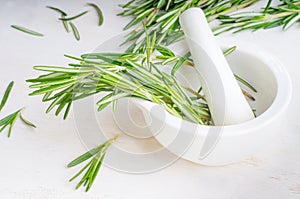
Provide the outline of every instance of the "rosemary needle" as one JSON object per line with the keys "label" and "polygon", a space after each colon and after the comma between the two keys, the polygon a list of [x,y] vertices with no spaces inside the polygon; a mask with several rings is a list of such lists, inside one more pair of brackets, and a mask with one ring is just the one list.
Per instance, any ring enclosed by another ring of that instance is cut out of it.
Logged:
{"label": "rosemary needle", "polygon": [[30,34],[36,36],[44,36],[44,35],[38,32],[28,29],[27,28],[16,25],[11,25],[12,28],[16,29],[25,33]]}
{"label": "rosemary needle", "polygon": [[70,21],[80,17],[86,14],[87,13],[89,12],[87,11],[85,11],[81,13],[72,17],[66,18],[59,18],[59,20],[66,21]]}
{"label": "rosemary needle", "polygon": [[2,110],[6,103],[8,99],[10,93],[13,87],[14,83],[14,81],[11,81],[7,87],[1,102],[0,107],[0,111]]}
{"label": "rosemary needle", "polygon": [[77,189],[82,185],[86,187],[86,191],[87,191],[92,187],[93,183],[96,178],[101,167],[103,163],[104,158],[108,149],[115,141],[119,136],[119,134],[118,134],[113,138],[112,138],[100,145],[89,151],[78,157],[68,164],[68,168],[73,167],[86,161],[90,159],[91,159],[82,169],[69,180],[71,182],[85,171],[86,171],[82,178],[77,185],[76,188]]}
{"label": "rosemary needle", "polygon": [[232,52],[236,50],[237,46],[232,46],[232,47],[228,49],[223,52],[224,56],[226,56],[232,53]]}
{"label": "rosemary needle", "polygon": [[96,11],[98,15],[99,19],[99,23],[98,23],[100,27],[103,23],[104,19],[103,14],[101,10],[96,4],[92,3],[87,3],[87,5],[93,7]]}
{"label": "rosemary needle", "polygon": [[63,15],[66,16],[67,16],[67,13],[58,8],[51,6],[45,6],[48,8],[58,12]]}
{"label": "rosemary needle", "polygon": [[72,29],[74,36],[76,39],[77,40],[79,41],[80,39],[80,35],[78,30],[76,26],[71,22],[69,22],[70,25]]}
{"label": "rosemary needle", "polygon": [[[69,33],[70,32],[68,23],[66,23],[68,22],[63,20],[62,22],[64,27],[67,33],[68,32]],[[64,14],[63,16],[62,14],[61,18],[65,18]]]}
{"label": "rosemary needle", "polygon": [[22,121],[29,126],[34,127],[32,128],[37,128],[37,126],[23,117],[22,113],[20,111],[20,115],[19,116],[21,120]]}

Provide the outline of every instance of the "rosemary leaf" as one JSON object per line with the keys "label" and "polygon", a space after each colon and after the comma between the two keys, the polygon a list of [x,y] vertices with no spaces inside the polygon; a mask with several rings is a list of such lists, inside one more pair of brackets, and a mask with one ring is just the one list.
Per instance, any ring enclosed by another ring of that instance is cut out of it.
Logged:
{"label": "rosemary leaf", "polygon": [[226,56],[230,54],[234,51],[236,50],[237,46],[233,46],[223,52],[224,56]]}
{"label": "rosemary leaf", "polygon": [[44,35],[38,32],[28,29],[27,28],[16,25],[11,25],[11,27],[25,33],[30,34],[36,36],[44,36]]}
{"label": "rosemary leaf", "polygon": [[19,115],[21,120],[27,125],[33,127],[33,128],[37,128],[37,126],[23,117],[22,113],[20,111],[20,115]]}
{"label": "rosemary leaf", "polygon": [[98,15],[99,19],[98,25],[101,26],[103,23],[104,19],[103,14],[100,8],[96,4],[92,3],[87,3],[87,5],[93,7],[96,11]]}
{"label": "rosemary leaf", "polygon": [[171,74],[174,75],[175,73],[183,64],[188,58],[189,57],[191,56],[190,52],[187,53],[181,57],[180,58],[174,66],[173,66]]}
{"label": "rosemary leaf", "polygon": [[0,111],[2,110],[6,103],[8,99],[10,93],[13,87],[14,83],[14,81],[11,81],[7,87],[1,102],[0,107]]}
{"label": "rosemary leaf", "polygon": [[[70,31],[68,23],[64,20],[62,20],[63,25],[67,33],[71,32]],[[66,17],[63,15],[60,17],[64,19]]]}
{"label": "rosemary leaf", "polygon": [[80,35],[78,30],[76,26],[71,22],[69,22],[70,25],[72,29],[72,31],[74,35],[74,36],[78,42],[80,39]]}
{"label": "rosemary leaf", "polygon": [[45,6],[48,8],[58,12],[64,16],[67,16],[67,13],[60,9],[52,6]]}
{"label": "rosemary leaf", "polygon": [[91,150],[83,154],[72,161],[66,166],[71,167],[73,167],[87,160],[93,156],[97,153],[102,150],[102,149],[105,145],[105,143],[102,144]]}
{"label": "rosemary leaf", "polygon": [[64,18],[59,18],[59,20],[66,21],[70,21],[78,18],[88,13],[88,11],[85,11],[81,13],[72,17]]}
{"label": "rosemary leaf", "polygon": [[72,103],[73,102],[69,102],[67,106],[64,114],[63,118],[65,121],[68,116]]}
{"label": "rosemary leaf", "polygon": [[251,84],[239,76],[235,74],[236,75],[234,75],[237,80],[249,88],[254,92],[256,93],[257,91]]}

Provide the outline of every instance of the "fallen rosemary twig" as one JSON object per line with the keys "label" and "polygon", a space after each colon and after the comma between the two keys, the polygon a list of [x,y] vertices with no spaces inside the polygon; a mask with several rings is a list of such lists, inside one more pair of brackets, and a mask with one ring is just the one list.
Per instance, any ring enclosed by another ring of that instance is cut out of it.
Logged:
{"label": "fallen rosemary twig", "polygon": [[82,186],[86,187],[86,191],[87,191],[92,187],[93,183],[97,176],[99,171],[100,170],[104,160],[104,158],[108,149],[118,137],[120,135],[116,135],[114,138],[110,139],[102,144],[87,152],[75,159],[71,162],[68,164],[68,168],[76,166],[90,159],[91,159],[82,169],[69,180],[70,182],[79,177],[85,170],[86,172],[81,179],[77,185],[76,188],[77,189],[81,186]]}
{"label": "fallen rosemary twig", "polygon": [[[23,109],[19,109],[19,110],[1,119],[0,120],[0,133],[7,127],[9,127],[8,133],[8,137],[10,137],[12,130],[13,127],[18,117],[26,124],[32,127],[36,128],[36,126],[35,125],[24,118],[21,113]],[[10,93],[13,87],[14,83],[15,82],[11,81],[6,89],[6,90],[2,98],[2,100],[0,106],[0,111],[2,110],[8,99]]]}
{"label": "fallen rosemary twig", "polygon": [[27,28],[16,25],[11,25],[11,27],[22,32],[36,36],[44,36],[44,35],[38,32],[28,29]]}
{"label": "fallen rosemary twig", "polygon": [[19,109],[19,110],[7,116],[0,120],[0,133],[7,127],[9,127],[8,133],[8,137],[12,136],[11,135],[12,129],[17,119],[20,118],[25,124],[34,128],[36,128],[36,126],[32,123],[25,119],[21,114],[21,113],[23,109]]}
{"label": "fallen rosemary twig", "polygon": [[227,31],[234,30],[234,32],[238,32],[246,30],[251,30],[255,31],[261,29],[267,29],[282,26],[282,30],[286,30],[296,23],[300,23],[300,2],[297,0],[281,0],[282,4],[275,7],[270,7],[270,0],[264,10],[260,12],[243,12],[235,14],[227,15],[223,15],[218,18],[222,23],[218,26],[213,29],[216,34],[220,34]]}

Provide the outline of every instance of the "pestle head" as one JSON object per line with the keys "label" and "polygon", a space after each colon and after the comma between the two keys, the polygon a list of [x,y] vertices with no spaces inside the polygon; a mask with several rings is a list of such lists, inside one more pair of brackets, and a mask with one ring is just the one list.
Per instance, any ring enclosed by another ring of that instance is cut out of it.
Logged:
{"label": "pestle head", "polygon": [[222,51],[217,42],[209,26],[204,13],[200,8],[191,8],[183,12],[180,18],[180,23],[185,35],[186,41],[194,61],[196,71],[198,72],[201,84],[215,125],[229,125],[238,124],[253,119],[254,115],[237,82],[231,69],[224,56]]}

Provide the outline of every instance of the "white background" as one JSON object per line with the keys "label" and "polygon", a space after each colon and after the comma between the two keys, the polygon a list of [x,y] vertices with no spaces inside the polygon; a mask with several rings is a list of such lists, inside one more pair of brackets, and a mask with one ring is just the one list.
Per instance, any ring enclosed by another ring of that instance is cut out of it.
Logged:
{"label": "white background", "polygon": [[[15,126],[10,139],[6,138],[7,132],[3,132],[0,136],[0,198],[84,198],[144,198],[190,198],[220,199],[229,198],[300,198],[300,163],[299,104],[300,96],[299,92],[300,82],[300,33],[299,24],[284,32],[278,28],[264,31],[250,32],[245,32],[234,35],[228,34],[220,35],[240,40],[247,41],[258,45],[273,54],[281,60],[289,72],[293,82],[293,97],[288,113],[289,124],[287,129],[283,129],[283,135],[275,146],[239,163],[223,167],[203,167],[181,159],[171,166],[158,172],[144,175],[137,175],[121,173],[111,169],[103,167],[91,191],[87,194],[82,190],[74,190],[75,182],[69,184],[68,179],[80,168],[66,169],[66,163],[85,151],[77,135],[72,115],[66,122],[59,117],[55,117],[53,113],[46,115],[44,111],[48,104],[42,104],[40,97],[28,97],[30,90],[25,80],[39,74],[31,68],[38,64],[61,65],[68,61],[62,55],[66,53],[76,55],[92,51],[99,44],[121,32],[122,28],[131,19],[115,16],[121,9],[116,5],[125,1],[94,1],[103,9],[105,20],[103,27],[97,27],[97,14],[93,11],[76,21],[82,38],[80,42],[76,41],[71,33],[67,34],[58,20],[59,14],[45,8],[46,4],[59,7],[73,15],[86,10],[85,1],[64,1],[2,0],[0,10],[0,96],[4,91],[7,85],[11,80],[15,81],[14,89],[7,105],[0,114],[0,118],[22,107],[26,107],[24,115],[39,126],[35,131],[18,121]],[[40,38],[25,34],[10,28],[12,24],[24,26],[44,33],[45,37]],[[108,110],[106,120],[106,126],[111,126],[111,131],[115,128]],[[262,1],[254,8],[259,8],[267,2]]]}

